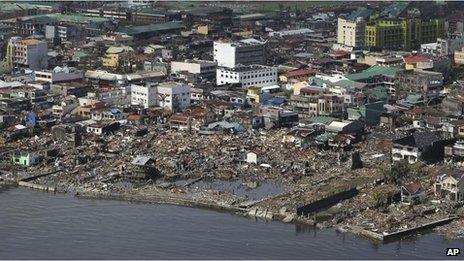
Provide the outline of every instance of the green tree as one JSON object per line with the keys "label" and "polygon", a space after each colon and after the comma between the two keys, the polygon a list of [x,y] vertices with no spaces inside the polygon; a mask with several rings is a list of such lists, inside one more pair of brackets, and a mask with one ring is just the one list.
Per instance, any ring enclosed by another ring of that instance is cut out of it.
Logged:
{"label": "green tree", "polygon": [[410,165],[406,160],[401,160],[403,161],[396,162],[392,164],[389,168],[387,167],[382,169],[381,171],[386,182],[397,184],[400,184],[404,182],[409,179],[412,173],[412,169]]}

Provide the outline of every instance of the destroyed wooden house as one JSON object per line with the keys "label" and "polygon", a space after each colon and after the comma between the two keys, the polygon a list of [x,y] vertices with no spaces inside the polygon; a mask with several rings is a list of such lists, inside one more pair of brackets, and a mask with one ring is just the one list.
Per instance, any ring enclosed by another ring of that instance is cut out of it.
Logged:
{"label": "destroyed wooden house", "polygon": [[414,181],[416,182],[411,182],[406,184],[401,187],[401,201],[405,204],[407,204],[411,205],[420,203],[424,201],[426,197],[425,189],[424,189],[419,181]]}
{"label": "destroyed wooden house", "polygon": [[150,157],[146,156],[141,156],[139,155],[134,158],[131,163],[129,168],[126,169],[124,173],[124,177],[131,180],[139,180],[156,179],[158,176],[158,172],[155,166],[155,160]]}
{"label": "destroyed wooden house", "polygon": [[81,136],[82,130],[78,125],[74,124],[59,124],[61,125],[57,125],[53,126],[51,130],[53,139],[56,142],[62,144],[68,144],[75,147],[81,145],[82,141]]}
{"label": "destroyed wooden house", "polygon": [[116,122],[110,121],[102,121],[88,125],[86,129],[88,133],[92,133],[98,135],[105,135],[114,133],[120,126],[119,122],[115,121]]}
{"label": "destroyed wooden house", "polygon": [[435,193],[438,197],[446,199],[453,201],[464,201],[464,172],[461,170],[455,170],[437,177],[434,189],[435,189]]}
{"label": "destroyed wooden house", "polygon": [[172,115],[169,119],[169,126],[171,129],[184,130],[190,131],[191,129],[191,117],[187,116],[189,115],[181,114],[174,114],[176,115]]}

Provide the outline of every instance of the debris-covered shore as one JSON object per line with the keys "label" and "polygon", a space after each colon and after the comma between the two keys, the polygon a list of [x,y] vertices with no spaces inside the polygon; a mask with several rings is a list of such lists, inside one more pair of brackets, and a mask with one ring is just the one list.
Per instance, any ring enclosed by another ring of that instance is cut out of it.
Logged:
{"label": "debris-covered shore", "polygon": [[[84,140],[82,146],[71,148],[65,144],[53,143],[50,137],[43,139],[25,139],[16,142],[15,147],[28,146],[38,148],[45,146],[52,147],[59,153],[26,171],[4,161],[2,177],[7,180],[27,180],[27,182],[54,189],[58,192],[71,193],[77,196],[86,197],[184,205],[227,210],[245,215],[288,222],[300,222],[323,227],[356,228],[380,234],[391,233],[455,215],[460,206],[435,200],[413,205],[405,205],[398,200],[399,187],[385,180],[385,166],[389,165],[388,141],[368,141],[354,147],[362,156],[363,168],[352,169],[351,151],[334,153],[330,151],[298,148],[292,144],[283,142],[286,134],[285,130],[275,130],[247,133],[239,136],[226,134],[202,136],[183,133],[167,129],[154,128],[144,137],[120,136],[116,135],[105,138],[91,138]],[[308,213],[298,213],[299,208],[354,188],[355,195]],[[131,174],[141,170],[132,163],[140,155],[152,159],[156,168],[156,179],[134,178]],[[459,219],[436,230],[450,238],[462,237],[462,231],[458,228],[463,222]],[[253,151],[262,156],[259,164],[247,163],[244,158],[247,151]],[[433,174],[434,167],[418,166],[423,173]],[[433,195],[430,186],[428,194]]]}

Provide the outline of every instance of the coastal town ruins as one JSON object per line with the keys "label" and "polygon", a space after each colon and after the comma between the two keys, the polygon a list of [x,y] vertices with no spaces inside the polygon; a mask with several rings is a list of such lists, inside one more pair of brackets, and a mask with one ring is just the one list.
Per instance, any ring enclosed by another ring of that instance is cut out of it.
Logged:
{"label": "coastal town ruins", "polygon": [[0,3],[0,187],[20,186],[52,193],[67,193],[78,197],[174,204],[223,210],[255,218],[304,224],[358,234],[379,241],[396,240],[431,228],[450,238],[464,238],[464,4],[459,2],[364,2],[321,4],[310,2],[155,2],[134,0],[125,2]]}

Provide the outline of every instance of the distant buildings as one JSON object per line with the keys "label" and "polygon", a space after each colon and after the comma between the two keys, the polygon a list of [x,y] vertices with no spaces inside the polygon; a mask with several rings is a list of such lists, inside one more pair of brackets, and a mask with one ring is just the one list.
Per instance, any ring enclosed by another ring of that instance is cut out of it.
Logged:
{"label": "distant buildings", "polygon": [[67,41],[77,41],[82,40],[85,36],[85,29],[83,26],[79,25],[72,24],[68,24],[62,23],[64,24],[54,25],[46,25],[45,28],[45,35],[46,39],[50,39],[52,40],[59,39],[61,43],[62,42]]}
{"label": "distant buildings", "polygon": [[24,16],[16,19],[1,20],[0,23],[14,27],[16,34],[25,36],[37,34],[45,34],[46,26],[65,24],[68,26],[72,25],[84,27],[84,32],[88,35],[97,35],[112,27],[112,23],[110,19],[99,17],[87,17],[77,14],[68,14],[54,13],[52,14],[44,14],[28,16]]}
{"label": "distant buildings", "polygon": [[274,31],[269,33],[269,36],[274,37],[279,37],[294,36],[298,36],[310,34],[314,33],[315,31],[311,29],[307,28],[301,28],[303,29],[288,30],[278,31]]}
{"label": "distant buildings", "polygon": [[265,50],[265,43],[254,39],[247,39],[236,42],[228,42],[214,41],[214,61],[217,62],[218,66],[224,67],[233,68],[240,64],[243,65],[259,64],[264,65],[266,61]]}

